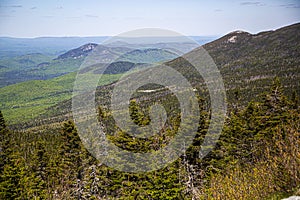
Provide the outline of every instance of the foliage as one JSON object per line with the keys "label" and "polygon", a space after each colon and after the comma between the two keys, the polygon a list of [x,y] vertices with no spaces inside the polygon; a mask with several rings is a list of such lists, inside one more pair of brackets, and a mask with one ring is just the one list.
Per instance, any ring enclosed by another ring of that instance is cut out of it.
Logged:
{"label": "foliage", "polygon": [[[9,130],[0,111],[0,199],[7,199],[264,199],[280,197],[299,192],[300,182],[300,126],[300,111],[298,95],[299,83],[295,81],[299,79],[298,63],[299,44],[298,24],[278,31],[258,34],[254,36],[244,33],[237,38],[238,44],[225,43],[230,35],[205,46],[216,60],[224,77],[229,99],[230,108],[225,126],[215,149],[203,159],[199,160],[199,151],[210,121],[210,109],[207,100],[207,91],[201,79],[181,57],[168,63],[189,79],[200,95],[198,99],[201,115],[196,136],[192,144],[181,157],[161,170],[145,173],[135,173],[121,172],[104,165],[101,160],[96,160],[83,146],[75,125],[72,121],[67,121],[62,124],[49,120],[50,116],[66,120],[71,105],[69,100],[75,73],[68,74],[51,80],[25,82],[5,87],[0,89],[2,107],[4,116],[11,122],[22,121],[30,121],[39,114],[45,113],[46,124],[22,131]],[[108,105],[113,85],[100,86],[96,92],[99,120],[107,132],[107,138],[120,148],[136,152],[155,151],[167,145],[178,131],[181,120],[178,101],[168,89],[160,89],[156,92],[143,95],[139,92],[133,93],[129,108],[131,120],[137,125],[144,126],[150,124],[149,107],[158,101],[166,110],[168,118],[162,129],[155,135],[146,139],[133,137],[116,126]],[[109,83],[118,78],[121,74],[105,74],[104,82],[99,84]],[[98,76],[91,73],[85,83]],[[276,75],[282,78],[283,87],[278,78],[270,81]],[[287,78],[289,74],[294,74],[293,78]],[[264,89],[270,85],[270,92]],[[288,37],[295,32],[295,37]],[[290,93],[292,98],[285,97]],[[53,105],[63,100],[61,104]],[[29,86],[32,90],[28,91]]]}

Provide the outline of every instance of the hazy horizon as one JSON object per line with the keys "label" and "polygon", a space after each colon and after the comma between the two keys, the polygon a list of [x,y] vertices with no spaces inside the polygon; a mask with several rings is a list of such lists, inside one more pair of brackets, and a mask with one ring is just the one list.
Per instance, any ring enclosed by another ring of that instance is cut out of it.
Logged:
{"label": "hazy horizon", "polygon": [[110,1],[95,1],[83,2],[75,0],[70,2],[54,0],[55,1],[13,0],[9,1],[5,0],[0,2],[0,37],[26,38],[47,37],[84,37],[113,36],[128,31],[143,28],[156,28],[172,30],[180,33],[184,35],[195,36],[220,36],[236,30],[242,30],[254,34],[263,31],[277,29],[281,27],[300,22],[300,2],[296,0],[261,0],[255,1],[251,0],[219,1],[201,1],[189,0],[185,1],[173,0],[160,1],[156,0],[152,1],[139,1],[135,0],[129,1],[114,0]]}
{"label": "hazy horizon", "polygon": [[[5,35],[0,35],[0,38],[9,38],[24,39],[28,39],[47,38],[101,38],[99,37],[107,38],[115,36],[116,35],[46,35],[27,37],[17,37]],[[300,23],[300,21],[296,21],[298,22],[294,22],[277,27],[275,27],[271,29],[267,29],[261,30],[257,32],[251,32],[241,29],[237,29],[229,31],[221,35],[220,34],[210,35],[188,35],[186,36],[191,37],[212,38],[221,37],[232,32],[238,31],[242,31],[247,32],[251,34],[257,34],[261,32],[268,31],[272,31],[288,26],[295,24]],[[157,37],[155,36],[154,36],[152,37]],[[160,37],[159,35],[158,37]]]}

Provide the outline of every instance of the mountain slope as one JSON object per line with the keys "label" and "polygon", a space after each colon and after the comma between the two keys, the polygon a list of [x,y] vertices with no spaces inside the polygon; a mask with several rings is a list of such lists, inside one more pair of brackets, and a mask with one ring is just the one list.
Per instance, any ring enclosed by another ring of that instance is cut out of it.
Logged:
{"label": "mountain slope", "polygon": [[[244,105],[259,94],[267,90],[275,76],[278,76],[285,88],[285,92],[289,95],[295,90],[300,95],[300,23],[292,25],[273,31],[264,32],[252,35],[246,32],[238,31],[230,33],[214,41],[203,46],[214,60],[222,75],[227,93],[228,98],[231,103],[237,100]],[[198,82],[202,79],[192,67],[183,59],[179,58],[167,63],[190,79],[192,79],[195,86],[203,87],[203,81]],[[196,49],[195,52],[200,51]]]}
{"label": "mountain slope", "polygon": [[257,56],[264,59],[266,61],[273,61],[280,57],[285,58],[294,58],[299,55],[300,23],[298,23],[273,31],[268,31],[259,33],[253,35],[246,32],[237,31],[228,34],[224,36],[219,39],[207,44],[203,46],[210,54],[218,64],[223,66],[233,61],[243,57],[245,58],[250,57],[252,58]]}
{"label": "mountain slope", "polygon": [[[240,31],[231,33],[217,40],[203,46],[210,54],[219,68],[223,78],[227,95],[228,103],[229,108],[238,107],[242,107],[247,105],[249,101],[259,98],[257,95],[265,91],[268,91],[274,77],[278,75],[284,87],[284,92],[290,95],[294,90],[300,95],[300,54],[299,50],[300,44],[300,24],[296,24],[275,31],[265,32],[253,35]],[[201,96],[207,95],[205,85],[202,78],[194,68],[182,58],[177,58],[165,64],[175,69],[186,77],[197,90]],[[98,102],[102,102],[109,103],[109,91],[113,90],[114,84],[103,87],[99,87],[97,91]],[[57,114],[58,120],[64,120],[63,115],[70,112],[70,100],[56,106],[52,109],[59,110]],[[152,98],[157,99],[157,97],[162,98],[169,93],[161,91],[149,94],[147,99]],[[193,51],[199,51],[197,48]]]}
{"label": "mountain slope", "polygon": [[[218,65],[225,80],[226,87],[229,91],[229,95],[233,98],[232,93],[233,90],[240,90],[240,99],[245,102],[256,97],[256,95],[266,90],[271,84],[271,79],[276,76],[280,78],[285,88],[285,92],[290,95],[295,90],[299,95],[300,93],[300,23],[292,25],[273,31],[269,31],[256,34],[253,35],[245,33],[232,33],[225,36],[214,42],[204,45],[204,47],[214,59],[217,65]],[[235,37],[235,42],[229,42],[232,37]]]}

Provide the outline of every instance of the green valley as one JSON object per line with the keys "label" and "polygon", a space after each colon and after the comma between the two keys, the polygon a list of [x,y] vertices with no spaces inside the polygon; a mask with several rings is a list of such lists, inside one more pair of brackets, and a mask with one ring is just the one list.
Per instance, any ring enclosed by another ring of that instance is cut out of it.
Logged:
{"label": "green valley", "polygon": [[[7,117],[7,119],[10,124],[14,124],[19,123],[21,119],[23,123],[36,118],[40,115],[46,113],[48,108],[57,104],[72,97],[73,84],[76,76],[76,71],[59,77],[47,80],[37,80],[29,81],[12,85],[6,87],[0,88],[1,100],[1,108],[3,112]],[[108,74],[101,78],[102,82],[99,82],[99,85],[105,85],[117,80],[121,75],[117,74],[112,75]],[[89,79],[85,80],[87,85],[92,79],[98,79],[100,75],[94,74],[90,74]]]}

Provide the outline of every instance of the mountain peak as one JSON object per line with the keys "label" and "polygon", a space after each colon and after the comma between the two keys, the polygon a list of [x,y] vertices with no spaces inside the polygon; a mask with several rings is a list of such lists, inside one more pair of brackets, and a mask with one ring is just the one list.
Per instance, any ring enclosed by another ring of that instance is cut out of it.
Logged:
{"label": "mountain peak", "polygon": [[89,43],[84,45],[83,45],[75,49],[73,49],[57,57],[56,59],[63,59],[70,58],[77,59],[87,56],[88,54],[89,53],[99,45],[94,43]]}
{"label": "mountain peak", "polygon": [[242,34],[246,34],[250,35],[251,34],[247,32],[242,30],[235,30],[237,31],[233,31],[228,34],[229,35],[235,35]]}
{"label": "mountain peak", "polygon": [[94,43],[93,43],[90,43],[86,44],[78,48],[80,49],[84,52],[88,52],[92,50],[99,45]]}

